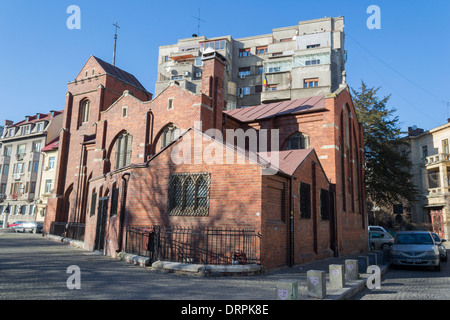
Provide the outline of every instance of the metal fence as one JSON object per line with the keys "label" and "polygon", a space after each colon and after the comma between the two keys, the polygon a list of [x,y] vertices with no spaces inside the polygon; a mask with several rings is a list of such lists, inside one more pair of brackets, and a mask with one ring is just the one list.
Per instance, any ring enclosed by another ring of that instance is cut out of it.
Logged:
{"label": "metal fence", "polygon": [[242,229],[204,228],[173,226],[153,226],[151,227],[128,227],[126,234],[126,247],[125,251],[128,253],[151,257],[152,262],[157,260],[166,261],[172,261],[184,263],[229,265],[234,264],[260,264],[260,243],[261,235],[252,230]]}
{"label": "metal fence", "polygon": [[76,240],[83,241],[84,241],[85,229],[85,224],[81,223],[65,222],[52,222],[51,224],[49,233],[53,235],[55,235]]}

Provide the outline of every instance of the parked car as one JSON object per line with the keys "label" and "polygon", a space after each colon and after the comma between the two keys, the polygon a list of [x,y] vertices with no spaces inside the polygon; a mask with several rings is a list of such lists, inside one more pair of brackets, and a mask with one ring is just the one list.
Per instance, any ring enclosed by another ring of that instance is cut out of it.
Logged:
{"label": "parked car", "polygon": [[377,250],[382,249],[382,250],[391,248],[394,242],[394,238],[387,232],[375,231],[370,231],[369,234],[369,243],[372,250]]}
{"label": "parked car", "polygon": [[41,233],[43,228],[43,225],[38,223],[34,221],[27,221],[22,223],[18,225],[14,226],[15,232],[26,232]]}
{"label": "parked car", "polygon": [[376,231],[383,232],[387,233],[387,232],[383,227],[379,226],[369,226],[369,231]]}
{"label": "parked car", "polygon": [[431,233],[433,237],[435,242],[438,246],[440,254],[440,260],[446,262],[447,260],[447,250],[443,244],[443,242],[446,242],[446,239],[442,239],[435,233]]}
{"label": "parked car", "polygon": [[24,221],[16,221],[8,225],[9,228],[13,228],[17,226],[22,224]]}
{"label": "parked car", "polygon": [[432,266],[436,271],[440,271],[440,255],[439,250],[430,232],[426,231],[403,231],[397,233],[391,251],[393,265],[398,266],[402,265],[409,266]]}

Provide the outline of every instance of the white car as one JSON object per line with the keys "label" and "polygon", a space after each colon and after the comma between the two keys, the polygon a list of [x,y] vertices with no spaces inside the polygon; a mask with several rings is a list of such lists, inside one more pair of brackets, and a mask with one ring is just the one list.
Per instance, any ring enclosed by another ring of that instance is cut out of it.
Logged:
{"label": "white car", "polygon": [[369,231],[374,231],[383,232],[387,233],[387,232],[383,227],[379,226],[369,226]]}

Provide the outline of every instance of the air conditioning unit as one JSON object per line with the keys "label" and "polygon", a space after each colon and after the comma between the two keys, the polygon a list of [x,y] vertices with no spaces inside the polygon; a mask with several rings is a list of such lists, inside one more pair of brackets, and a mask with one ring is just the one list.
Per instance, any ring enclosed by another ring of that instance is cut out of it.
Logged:
{"label": "air conditioning unit", "polygon": [[246,75],[239,75],[240,79],[245,79],[246,77]]}
{"label": "air conditioning unit", "polygon": [[184,72],[183,73],[184,76],[188,76],[191,74],[187,71],[186,71]]}

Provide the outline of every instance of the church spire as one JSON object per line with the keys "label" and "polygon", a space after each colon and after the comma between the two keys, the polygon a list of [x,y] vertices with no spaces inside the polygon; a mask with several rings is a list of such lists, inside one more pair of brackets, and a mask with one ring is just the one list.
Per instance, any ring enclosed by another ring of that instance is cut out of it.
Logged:
{"label": "church spire", "polygon": [[117,20],[116,23],[112,25],[115,26],[115,32],[114,41],[114,45],[113,58],[112,65],[115,66],[116,55],[116,51],[117,35],[117,31],[118,27],[120,30],[120,27],[118,25]]}

